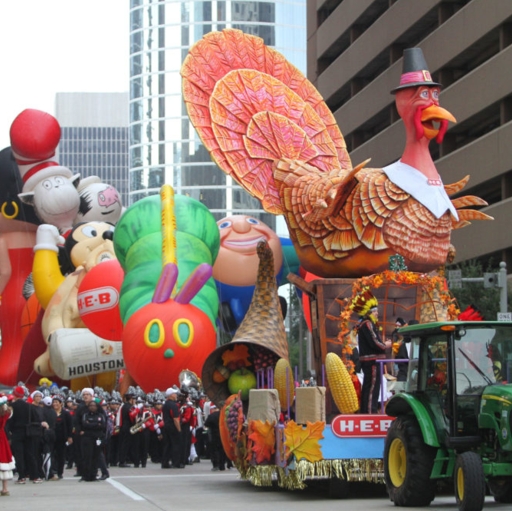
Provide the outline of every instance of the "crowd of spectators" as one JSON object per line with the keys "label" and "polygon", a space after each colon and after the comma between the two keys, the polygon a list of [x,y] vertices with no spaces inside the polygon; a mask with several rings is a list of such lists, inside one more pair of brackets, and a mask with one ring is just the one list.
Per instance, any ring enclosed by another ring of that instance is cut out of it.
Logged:
{"label": "crowd of spectators", "polygon": [[[9,394],[4,396],[6,419],[2,424],[14,463],[11,468],[16,475],[15,484],[39,484],[45,481],[58,481],[63,478],[65,469],[75,469],[74,476],[85,482],[104,480],[110,477],[109,468],[115,466],[123,468],[145,468],[148,462],[160,465],[162,469],[181,469],[205,459],[211,459],[213,470],[224,470],[233,466],[226,458],[219,436],[219,413],[215,405],[201,392],[195,388],[172,386],[162,393],[158,390],[146,395],[139,387],[132,387],[122,396],[117,392],[105,392],[100,388],[84,388],[76,393],[64,388],[42,386],[32,392],[22,385],[18,385]],[[8,493],[6,485],[1,494]],[[10,476],[6,470],[6,480]]]}

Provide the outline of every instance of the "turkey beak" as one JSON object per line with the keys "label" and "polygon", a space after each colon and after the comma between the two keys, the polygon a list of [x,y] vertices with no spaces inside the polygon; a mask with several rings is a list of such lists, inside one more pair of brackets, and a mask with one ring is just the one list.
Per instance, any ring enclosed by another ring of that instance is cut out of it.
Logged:
{"label": "turkey beak", "polygon": [[[447,130],[448,125],[448,121],[457,122],[454,116],[447,110],[437,105],[432,105],[422,110],[421,118],[420,118],[423,128],[425,137],[429,140],[436,138],[437,143],[441,143]],[[439,128],[434,127],[434,123],[439,123]]]}

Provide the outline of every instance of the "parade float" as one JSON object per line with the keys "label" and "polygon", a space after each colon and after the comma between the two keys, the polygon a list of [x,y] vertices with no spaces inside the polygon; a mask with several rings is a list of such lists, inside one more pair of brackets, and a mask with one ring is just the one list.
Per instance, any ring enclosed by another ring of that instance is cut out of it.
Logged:
{"label": "parade float", "polygon": [[258,486],[271,486],[274,482],[286,489],[304,489],[310,479],[328,479],[331,497],[345,497],[349,490],[349,482],[362,481],[384,483],[384,474],[382,458],[386,433],[393,419],[385,414],[383,408],[381,414],[360,414],[351,354],[350,332],[358,320],[352,306],[364,289],[371,288],[385,315],[381,325],[390,331],[397,315],[417,317],[423,322],[455,319],[459,311],[442,278],[405,271],[388,271],[358,279],[318,279],[309,283],[297,276],[289,277],[311,300],[313,366],[317,368],[318,386],[298,386],[297,375],[289,363],[286,336],[280,311],[270,249],[262,242],[259,247],[260,265],[256,289],[249,310],[231,342],[219,347],[210,354],[203,367],[202,379],[206,394],[221,407],[221,430],[224,447],[228,457],[235,463],[243,478]]}
{"label": "parade float", "polygon": [[286,338],[278,305],[274,271],[268,249],[261,245],[258,280],[250,308],[231,342],[212,351],[202,370],[203,387],[211,399],[221,408],[221,436],[228,457],[234,461],[242,477],[257,485],[270,485],[276,481],[283,488],[302,489],[310,478],[329,478],[332,495],[345,496],[350,481],[384,482],[383,462],[384,438],[393,418],[380,414],[360,414],[351,360],[350,332],[359,320],[356,306],[368,292],[380,303],[382,336],[390,335],[397,315],[424,322],[455,319],[458,311],[444,278],[444,265],[454,260],[454,249],[450,242],[451,230],[467,226],[471,220],[492,220],[487,214],[470,208],[487,204],[473,195],[450,199],[464,188],[469,178],[445,186],[434,165],[428,147],[431,140],[442,141],[453,115],[439,106],[440,85],[432,80],[420,48],[405,50],[401,82],[392,92],[406,131],[405,149],[399,162],[380,169],[367,167],[368,160],[353,167],[342,135],[333,116],[315,87],[277,51],[264,45],[263,40],[234,29],[209,33],[191,48],[182,66],[183,94],[190,119],[213,161],[250,194],[260,200],[264,211],[284,217],[305,278],[292,275],[288,278],[302,291],[306,303],[305,314],[311,327],[313,360],[319,386],[296,387],[296,378],[289,363]]}

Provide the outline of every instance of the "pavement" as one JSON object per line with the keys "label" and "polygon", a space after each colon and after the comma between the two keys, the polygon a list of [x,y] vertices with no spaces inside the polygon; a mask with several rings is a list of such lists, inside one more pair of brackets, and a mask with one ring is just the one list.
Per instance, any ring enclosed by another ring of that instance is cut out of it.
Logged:
{"label": "pavement", "polygon": [[[335,501],[329,499],[325,481],[311,482],[305,491],[286,491],[276,487],[260,488],[240,479],[237,469],[213,472],[211,464],[207,459],[183,469],[161,469],[160,465],[149,463],[146,468],[110,468],[111,477],[105,481],[91,482],[78,482],[78,478],[73,477],[74,469],[66,470],[63,479],[58,481],[46,481],[41,484],[16,485],[13,480],[9,482],[10,497],[0,497],[0,511],[32,511],[62,509],[66,511],[260,511],[288,510],[293,511],[330,511],[334,509],[361,510],[394,509],[393,505],[386,496],[383,486],[364,483],[352,483],[349,499]],[[453,495],[438,497],[431,505],[430,510],[458,510]],[[489,496],[486,500],[485,510],[510,510],[510,505],[495,503]]]}

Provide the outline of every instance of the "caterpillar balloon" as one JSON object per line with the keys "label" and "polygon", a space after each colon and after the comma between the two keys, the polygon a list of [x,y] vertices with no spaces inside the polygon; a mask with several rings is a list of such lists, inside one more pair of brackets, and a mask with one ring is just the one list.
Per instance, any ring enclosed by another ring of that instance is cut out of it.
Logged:
{"label": "caterpillar balloon", "polygon": [[158,388],[165,388],[177,381],[180,371],[187,369],[199,374],[205,359],[216,346],[215,323],[218,311],[218,297],[211,269],[219,250],[219,232],[214,218],[205,206],[191,198],[175,194],[170,186],[163,185],[160,196],[150,196],[135,203],[128,209],[117,224],[114,236],[114,246],[117,257],[125,273],[120,295],[120,312],[124,324],[123,339],[123,353],[127,371],[146,392]]}

